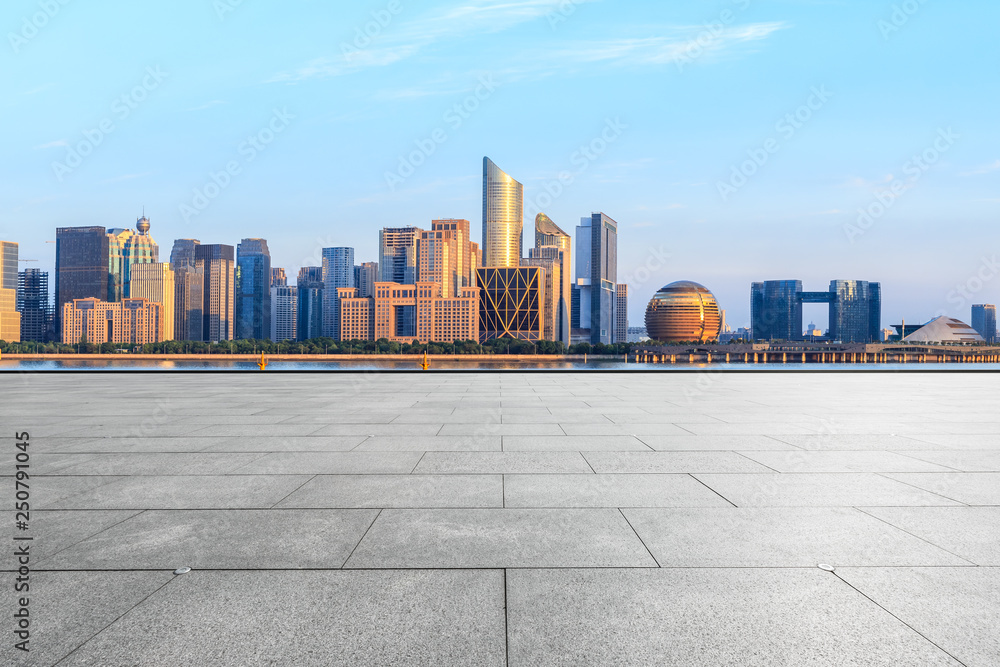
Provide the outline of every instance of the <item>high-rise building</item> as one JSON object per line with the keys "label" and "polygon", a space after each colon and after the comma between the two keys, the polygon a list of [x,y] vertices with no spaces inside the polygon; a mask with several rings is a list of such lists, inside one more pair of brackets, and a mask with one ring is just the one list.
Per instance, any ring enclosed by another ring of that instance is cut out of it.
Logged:
{"label": "high-rise building", "polygon": [[620,283],[616,285],[614,315],[615,319],[614,334],[612,340],[613,343],[628,343],[628,286]]}
{"label": "high-rise building", "polygon": [[340,333],[338,288],[354,288],[354,249],[345,247],[323,248],[323,281],[324,285],[323,306],[323,336],[339,340]]}
{"label": "high-rise building", "polygon": [[150,221],[144,217],[137,221],[135,230],[117,228],[108,230],[108,301],[118,301],[129,295],[130,270],[133,265],[143,263],[154,263],[159,261],[159,251],[158,246],[149,233]]}
{"label": "high-rise building", "polygon": [[364,298],[374,296],[374,285],[379,279],[379,264],[376,262],[366,262],[354,267],[355,277],[355,285],[358,289],[359,297]]}
{"label": "high-rise building", "polygon": [[169,263],[141,263],[131,266],[130,279],[128,287],[129,298],[138,299],[144,299],[152,303],[158,303],[163,306],[162,313],[164,330],[161,337],[161,341],[174,340],[175,330],[175,274]]}
{"label": "high-rise building", "polygon": [[430,231],[422,231],[419,236],[417,253],[419,282],[441,284],[442,298],[449,298],[460,294],[463,288],[475,285],[475,273],[478,268],[481,257],[479,246],[470,240],[470,224],[469,220],[446,219],[448,220],[434,220]]}
{"label": "high-rise building", "polygon": [[829,336],[831,340],[847,343],[879,343],[881,328],[881,284],[872,282],[851,280],[832,280],[830,286],[830,301]]}
{"label": "high-rise building", "polygon": [[543,340],[545,295],[544,290],[544,269],[537,267],[504,268],[484,267],[477,270],[477,283],[480,288],[480,314],[479,335],[481,343],[494,339],[506,337],[529,341]]}
{"label": "high-rise building", "polygon": [[235,250],[233,246],[221,244],[211,244],[196,246],[196,266],[202,274],[204,287],[202,304],[203,324],[201,340],[209,342],[234,340],[235,328]]}
{"label": "high-rise building", "polygon": [[972,326],[983,338],[988,343],[993,344],[997,343],[998,337],[996,313],[996,305],[978,304],[972,306]]}
{"label": "high-rise building", "polygon": [[[571,270],[571,237],[560,228],[544,213],[540,213],[536,218],[535,225],[535,250],[530,253],[530,257],[546,257],[559,258],[561,265],[560,271],[562,280],[558,302],[558,339],[568,346],[571,342],[572,317],[571,312],[573,277]],[[562,256],[555,254],[548,248],[556,248]]]}
{"label": "high-rise building", "polygon": [[21,315],[21,341],[29,341],[46,342],[52,339],[52,313],[48,283],[49,273],[36,269],[27,269],[18,273],[18,279],[16,299],[16,306]]}
{"label": "high-rise building", "polygon": [[357,288],[341,288],[341,340],[375,340],[386,339],[392,342],[451,343],[457,340],[479,340],[479,287],[464,287],[456,297],[443,297],[440,284],[430,282],[420,282],[414,285],[377,282],[375,288],[375,296],[368,298],[359,297]]}
{"label": "high-rise building", "polygon": [[579,331],[573,337],[574,342],[581,341],[588,336],[591,344],[611,344],[614,331],[614,314],[617,277],[617,222],[602,213],[594,213],[591,217],[582,218],[577,234],[576,288],[578,293],[573,300],[579,299],[579,320],[573,313],[574,321],[579,321]]}
{"label": "high-rise building", "polygon": [[79,227],[57,228],[56,235],[55,301],[54,305],[55,325],[55,334],[61,339],[61,323],[65,304],[77,299],[96,298],[102,300],[107,299],[109,278],[109,239],[105,227]]}
{"label": "high-rise building", "polygon": [[0,340],[8,342],[21,342],[21,315],[17,307],[18,267],[19,245],[13,242],[0,241]]}
{"label": "high-rise building", "polygon": [[235,311],[236,325],[235,339],[251,339],[263,340],[271,337],[271,316],[270,289],[272,277],[269,251],[266,239],[250,238],[241,241],[237,248],[236,271],[235,277],[236,287]]}
{"label": "high-rise building", "polygon": [[298,341],[302,341],[319,338],[323,335],[323,302],[324,288],[322,267],[303,267],[300,271],[297,278],[297,323],[296,332]]}
{"label": "high-rise building", "polygon": [[519,268],[523,245],[523,185],[501,170],[488,157],[484,157],[483,172],[483,266],[493,268]]}
{"label": "high-rise building", "polygon": [[162,314],[163,306],[140,298],[126,298],[118,302],[108,302],[93,298],[75,300],[64,305],[62,343],[75,344],[82,341],[93,344],[116,343],[141,345],[151,343],[162,342],[165,330]]}
{"label": "high-rise building", "polygon": [[295,341],[297,337],[298,288],[285,285],[275,285],[270,288],[271,324],[270,339],[275,342]]}
{"label": "high-rise building", "polygon": [[751,328],[754,340],[800,340],[802,335],[802,282],[795,280],[769,281],[753,283],[751,289]]}
{"label": "high-rise building", "polygon": [[271,278],[270,285],[271,287],[280,286],[287,286],[287,276],[284,268],[276,267],[271,267]]}
{"label": "high-rise building", "polygon": [[174,242],[170,258],[170,263],[174,273],[175,290],[174,307],[174,340],[185,341],[202,341],[204,333],[204,316],[203,311],[204,289],[204,277],[203,268],[199,268],[196,259],[196,248],[200,245],[200,241],[193,239],[179,239]]}
{"label": "high-rise building", "polygon": [[380,282],[397,282],[403,284],[412,284],[418,279],[417,258],[417,247],[420,234],[423,230],[416,227],[404,227],[402,228],[385,228],[380,231],[380,243],[378,269]]}
{"label": "high-rise building", "polygon": [[529,249],[530,258],[521,258],[521,267],[537,267],[543,270],[542,279],[544,292],[544,300],[542,305],[543,323],[542,340],[555,341],[560,340],[559,318],[560,312],[559,304],[561,295],[562,271],[561,253],[557,248],[549,247],[555,251],[548,256],[542,256],[539,249]]}
{"label": "high-rise building", "polygon": [[754,282],[751,288],[751,327],[754,340],[775,340],[796,341],[804,339],[803,324],[803,303],[828,304],[830,325],[829,338],[837,342],[866,343],[878,342],[881,336],[881,287],[879,283],[863,281],[833,280],[827,292],[805,292],[802,288],[802,282],[797,280]]}

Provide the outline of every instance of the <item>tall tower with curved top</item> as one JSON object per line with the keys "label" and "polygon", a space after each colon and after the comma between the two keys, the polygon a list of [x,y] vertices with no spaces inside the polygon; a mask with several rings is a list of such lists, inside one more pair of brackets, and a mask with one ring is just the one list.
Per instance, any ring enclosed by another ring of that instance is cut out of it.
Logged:
{"label": "tall tower with curved top", "polygon": [[523,215],[523,185],[501,170],[488,157],[484,157],[483,182],[483,267],[517,268],[520,264],[522,249]]}

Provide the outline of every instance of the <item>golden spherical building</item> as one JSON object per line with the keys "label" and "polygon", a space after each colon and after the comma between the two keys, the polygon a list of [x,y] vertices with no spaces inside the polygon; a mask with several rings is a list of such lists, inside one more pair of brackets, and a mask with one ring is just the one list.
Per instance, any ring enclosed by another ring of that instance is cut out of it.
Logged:
{"label": "golden spherical building", "polygon": [[652,298],[647,308],[645,318],[647,333],[652,340],[667,343],[693,342],[697,341],[702,343],[717,340],[720,332],[721,322],[720,308],[714,295],[702,285],[688,281],[680,281],[665,286]]}

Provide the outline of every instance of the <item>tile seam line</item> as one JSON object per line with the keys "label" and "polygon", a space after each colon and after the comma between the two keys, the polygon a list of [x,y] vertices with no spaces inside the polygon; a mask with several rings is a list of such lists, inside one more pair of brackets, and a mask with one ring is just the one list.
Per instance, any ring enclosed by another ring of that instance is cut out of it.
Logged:
{"label": "tile seam line", "polygon": [[890,616],[919,636],[960,665],[964,667],[968,667],[966,663],[960,660],[950,652],[946,650],[914,627],[892,612],[845,579],[839,573],[833,572],[834,576],[853,590]]}
{"label": "tile seam line", "polygon": [[687,473],[687,475],[694,479],[703,486],[710,491],[728,503],[734,508],[739,508],[739,506],[703,481],[694,473]]}
{"label": "tile seam line", "polygon": [[310,476],[293,490],[280,499],[270,507],[264,509],[270,510],[274,509],[283,502],[302,488],[307,484],[317,477],[317,475]]}
{"label": "tile seam line", "polygon": [[[971,505],[955,498],[952,498],[943,494],[928,490],[911,483],[889,477],[892,474],[953,474],[951,473],[903,473],[881,472],[871,473],[881,477],[890,481],[896,482],[932,495],[957,503],[963,507],[974,507],[977,505]],[[973,473],[959,473],[962,474],[975,474]]]}
{"label": "tile seam line", "polygon": [[[348,556],[340,566],[339,571],[347,571],[347,565],[350,560],[363,541],[367,536],[381,515],[386,510],[382,509],[379,509],[376,515]],[[351,568],[349,569],[353,570],[356,568]]]}
{"label": "tile seam line", "polygon": [[[77,646],[53,664],[57,666],[62,664],[75,653],[106,631],[132,611],[171,584],[178,577],[174,576],[166,581],[161,585],[119,615],[106,625]],[[164,570],[155,570],[161,572]]]}
{"label": "tile seam line", "polygon": [[658,568],[662,569],[662,567],[658,560],[638,533],[624,512],[622,508],[617,508],[620,514],[630,528],[651,557]]}
{"label": "tile seam line", "polygon": [[[946,548],[932,542],[928,539],[916,534],[868,511],[865,507],[858,506],[851,508],[863,514],[881,522],[888,526],[911,536],[929,545],[953,556],[975,567],[981,567],[978,563],[971,561],[964,557],[957,554]],[[870,509],[879,509],[877,508],[867,508]]]}

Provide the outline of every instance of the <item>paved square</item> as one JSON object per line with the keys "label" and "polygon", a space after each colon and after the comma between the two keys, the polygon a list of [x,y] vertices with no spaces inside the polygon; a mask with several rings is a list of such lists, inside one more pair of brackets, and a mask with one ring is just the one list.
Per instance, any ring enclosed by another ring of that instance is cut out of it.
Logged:
{"label": "paved square", "polygon": [[[6,373],[0,394],[0,418],[10,431],[31,433],[31,654],[0,645],[0,664],[27,665],[707,665],[1000,665],[1000,375],[989,373],[379,373],[353,374]],[[0,457],[9,508],[13,508],[14,440],[7,434]],[[13,549],[5,549],[4,576],[16,577]],[[5,585],[4,609],[14,609],[12,586]],[[12,537],[14,512],[3,510]]]}

